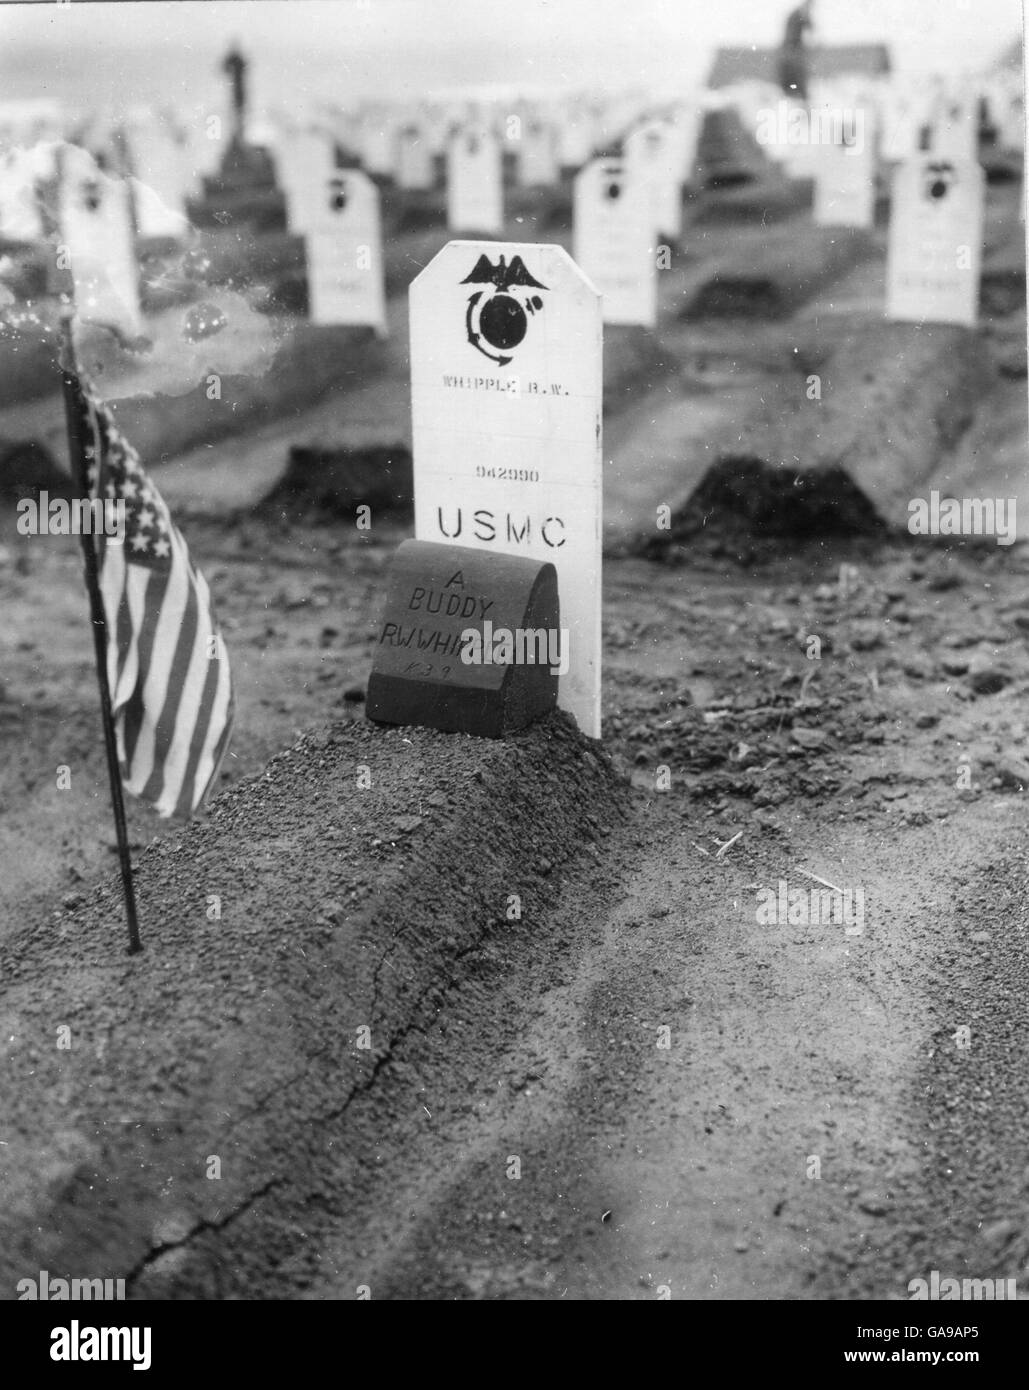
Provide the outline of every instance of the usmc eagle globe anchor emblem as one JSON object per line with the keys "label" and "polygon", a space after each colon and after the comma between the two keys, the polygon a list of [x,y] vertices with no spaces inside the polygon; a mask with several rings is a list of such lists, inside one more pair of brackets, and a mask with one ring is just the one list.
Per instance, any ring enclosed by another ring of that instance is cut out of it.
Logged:
{"label": "usmc eagle globe anchor emblem", "polygon": [[951,187],[957,182],[957,171],[950,162],[930,162],[925,167],[923,178],[923,186],[926,197],[932,201],[940,201],[947,197]]}
{"label": "usmc eagle globe anchor emblem", "polygon": [[544,290],[548,288],[531,275],[520,256],[516,255],[508,266],[503,254],[494,266],[484,253],[461,284],[488,285],[488,289],[475,291],[469,296],[466,313],[466,330],[468,342],[478,351],[499,366],[505,366],[513,360],[509,353],[522,342],[528,329],[530,317],[542,310],[544,302],[539,295],[526,293],[533,289]]}

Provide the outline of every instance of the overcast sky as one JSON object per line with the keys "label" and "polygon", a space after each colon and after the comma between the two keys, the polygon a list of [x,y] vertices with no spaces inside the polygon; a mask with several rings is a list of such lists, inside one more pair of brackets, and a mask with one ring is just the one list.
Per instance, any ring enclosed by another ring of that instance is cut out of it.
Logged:
{"label": "overcast sky", "polygon": [[[86,93],[103,103],[191,96],[219,82],[217,60],[230,39],[237,38],[252,59],[255,99],[288,99],[287,85],[298,95],[356,96],[413,94],[468,85],[646,87],[664,91],[703,81],[714,47],[722,43],[767,45],[778,41],[784,16],[796,0],[484,0],[158,0],[47,3],[1,5],[0,10],[0,97],[55,96],[80,105]],[[987,65],[1022,29],[1021,0],[815,0],[818,42],[884,41],[900,70],[973,70]]]}

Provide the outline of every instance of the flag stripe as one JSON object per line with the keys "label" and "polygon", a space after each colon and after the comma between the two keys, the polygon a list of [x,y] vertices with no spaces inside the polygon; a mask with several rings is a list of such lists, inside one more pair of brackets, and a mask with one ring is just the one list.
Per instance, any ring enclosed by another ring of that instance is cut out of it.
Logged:
{"label": "flag stripe", "polygon": [[127,719],[125,732],[126,756],[130,761],[135,755],[135,750],[143,719],[142,682],[139,675],[140,663],[139,651],[140,633],[145,614],[145,595],[149,576],[144,574],[130,583],[127,575],[125,586],[125,600],[129,611],[132,628],[131,646],[123,667],[124,674],[119,684],[114,704],[115,712],[132,710],[131,719]]}
{"label": "flag stripe", "polygon": [[193,803],[196,772],[207,738],[219,676],[218,662],[208,658],[205,652],[200,655],[206,669],[197,667],[194,674],[202,681],[203,689],[199,704],[200,709],[205,712],[202,718],[197,718],[196,735],[186,747],[187,756],[178,781],[176,808],[178,814],[182,814],[182,805]]}
{"label": "flag stripe", "polygon": [[166,662],[163,648],[173,637],[182,611],[162,602],[167,585],[162,579],[155,583],[149,573],[134,571],[129,578],[129,584],[135,589],[142,589],[141,622],[137,630],[137,659],[140,667],[136,688],[141,689],[145,714],[141,722],[136,744],[129,754],[133,764],[141,756],[149,762],[153,761],[153,726],[160,709],[162,685]]}
{"label": "flag stripe", "polygon": [[151,692],[150,706],[158,714],[152,721],[152,740],[148,767],[133,768],[133,780],[144,782],[139,795],[160,806],[163,799],[164,782],[169,773],[169,761],[176,750],[175,735],[181,698],[188,681],[188,669],[193,657],[198,620],[196,593],[190,588],[182,593],[183,607],[177,614],[170,604],[163,610],[159,636],[165,640],[160,655],[163,659],[170,648],[170,660],[154,660],[147,685]]}
{"label": "flag stripe", "polygon": [[218,642],[219,655],[217,663],[219,681],[213,704],[212,715],[203,751],[195,772],[193,795],[195,804],[201,804],[218,775],[227,747],[234,717],[234,699],[227,655],[223,642],[219,635]]}

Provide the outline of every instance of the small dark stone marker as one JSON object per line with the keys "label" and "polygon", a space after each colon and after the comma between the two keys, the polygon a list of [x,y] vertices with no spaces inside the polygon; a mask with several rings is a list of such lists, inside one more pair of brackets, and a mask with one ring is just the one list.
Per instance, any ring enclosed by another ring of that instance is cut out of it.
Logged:
{"label": "small dark stone marker", "polygon": [[[559,632],[559,607],[556,570],[551,563],[439,543],[409,540],[400,544],[393,561],[366,700],[366,716],[373,721],[398,725],[416,725],[495,738],[524,726],[556,707],[558,680],[548,663],[466,663],[462,658],[463,632],[477,630],[483,656],[493,653],[490,633],[538,630]],[[547,660],[547,650],[527,641],[522,649]]]}

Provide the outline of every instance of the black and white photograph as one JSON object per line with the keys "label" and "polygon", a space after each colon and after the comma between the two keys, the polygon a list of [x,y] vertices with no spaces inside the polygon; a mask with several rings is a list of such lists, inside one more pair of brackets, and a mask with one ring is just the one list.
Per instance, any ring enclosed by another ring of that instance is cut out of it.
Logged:
{"label": "black and white photograph", "polygon": [[233,1336],[238,1376],[268,1370],[261,1346],[303,1324],[314,1356],[375,1316],[339,1303],[684,1302],[695,1308],[664,1324],[737,1369],[964,1362],[1006,1373],[1029,1284],[1029,408],[1027,379],[1024,11],[1020,0],[114,0],[12,0],[0,6],[0,1289],[28,1375],[61,1363],[169,1377],[211,1370],[202,1338]]}

